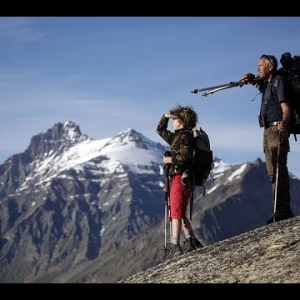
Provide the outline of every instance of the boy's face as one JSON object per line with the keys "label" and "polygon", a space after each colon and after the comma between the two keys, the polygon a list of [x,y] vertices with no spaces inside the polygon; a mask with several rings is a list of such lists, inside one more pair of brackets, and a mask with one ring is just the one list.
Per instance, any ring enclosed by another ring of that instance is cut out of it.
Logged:
{"label": "boy's face", "polygon": [[183,125],[178,118],[174,117],[173,118],[172,127],[174,131],[179,129],[183,128]]}

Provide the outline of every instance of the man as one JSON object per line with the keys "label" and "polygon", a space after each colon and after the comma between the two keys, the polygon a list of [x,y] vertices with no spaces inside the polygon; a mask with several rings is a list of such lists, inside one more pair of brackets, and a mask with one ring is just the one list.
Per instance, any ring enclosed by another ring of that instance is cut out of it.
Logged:
{"label": "man", "polygon": [[[171,147],[170,156],[163,157],[163,162],[168,168],[168,175],[171,179],[170,198],[171,235],[166,257],[168,259],[204,246],[196,238],[193,232],[191,224],[189,220],[186,216],[186,212],[193,186],[192,178],[189,173],[189,167],[191,164],[193,153],[193,136],[186,129],[191,129],[196,126],[198,116],[194,110],[189,106],[184,106],[178,105],[162,116],[157,126],[157,132]],[[169,119],[173,119],[172,126],[174,132],[167,129]],[[185,239],[181,247],[180,243],[180,237],[183,230]]]}
{"label": "man", "polygon": [[263,80],[254,80],[254,75],[250,73],[245,74],[241,79],[247,84],[250,83],[258,88],[262,95],[262,99],[259,118],[259,123],[260,127],[264,127],[263,138],[263,148],[265,156],[266,167],[272,186],[272,190],[274,210],[274,214],[266,223],[266,225],[275,222],[294,217],[290,205],[290,184],[287,164],[288,152],[290,151],[289,140],[289,123],[291,111],[289,97],[287,87],[284,79],[277,74],[278,61],[273,55],[262,55],[258,61],[258,70],[259,76]]}

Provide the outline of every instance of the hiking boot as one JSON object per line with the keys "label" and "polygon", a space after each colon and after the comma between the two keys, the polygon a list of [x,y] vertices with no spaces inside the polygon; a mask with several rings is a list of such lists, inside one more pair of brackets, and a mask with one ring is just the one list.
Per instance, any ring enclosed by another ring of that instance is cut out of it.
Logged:
{"label": "hiking boot", "polygon": [[286,209],[284,210],[280,210],[276,211],[275,215],[273,214],[271,218],[266,222],[266,225],[271,224],[271,223],[281,221],[286,219],[293,218],[294,216],[294,215],[291,210],[292,209]]}
{"label": "hiking boot", "polygon": [[199,240],[198,241],[195,237],[191,237],[187,239],[186,238],[182,245],[182,246],[183,253],[185,253],[193,251],[199,248],[203,247],[203,246]]}
{"label": "hiking boot", "polygon": [[195,237],[191,237],[191,242],[196,249],[199,248],[200,248],[204,247],[199,240],[198,241]]}
{"label": "hiking boot", "polygon": [[168,259],[179,256],[183,254],[183,252],[179,244],[175,244],[169,243],[169,247],[166,250],[166,257],[164,258]]}

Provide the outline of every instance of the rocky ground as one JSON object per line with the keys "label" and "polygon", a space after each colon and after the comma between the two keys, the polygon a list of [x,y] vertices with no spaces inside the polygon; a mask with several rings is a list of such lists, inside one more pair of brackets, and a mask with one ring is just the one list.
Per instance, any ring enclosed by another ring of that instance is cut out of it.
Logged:
{"label": "rocky ground", "polygon": [[296,217],[291,219],[264,226],[244,234],[216,243],[172,259],[164,262],[154,267],[139,273],[119,282],[120,283],[227,283],[231,284],[246,283],[300,283],[300,217]]}

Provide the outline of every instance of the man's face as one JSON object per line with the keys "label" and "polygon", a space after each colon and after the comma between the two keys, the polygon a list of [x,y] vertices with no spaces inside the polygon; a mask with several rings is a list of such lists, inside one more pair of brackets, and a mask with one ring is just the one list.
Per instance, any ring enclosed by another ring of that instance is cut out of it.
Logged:
{"label": "man's face", "polygon": [[258,71],[260,77],[262,77],[269,78],[273,67],[265,58],[262,58],[258,60],[258,67],[257,71]]}

